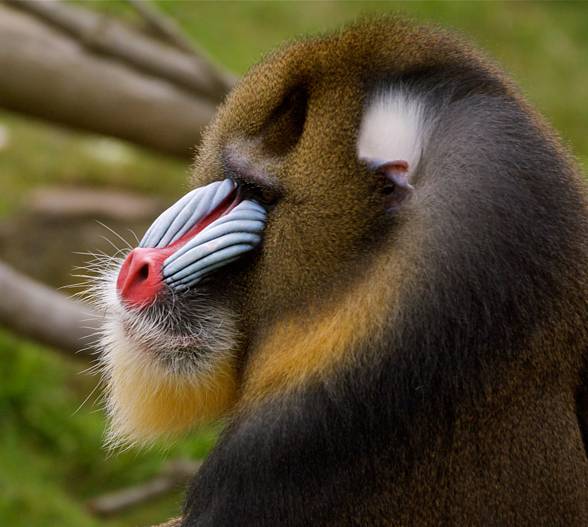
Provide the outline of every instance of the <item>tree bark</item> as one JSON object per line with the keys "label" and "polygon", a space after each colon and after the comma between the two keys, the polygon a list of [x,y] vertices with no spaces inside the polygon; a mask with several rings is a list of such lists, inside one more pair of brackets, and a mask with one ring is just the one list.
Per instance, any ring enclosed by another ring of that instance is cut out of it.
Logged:
{"label": "tree bark", "polygon": [[46,286],[28,278],[0,262],[0,324],[31,339],[51,346],[68,354],[79,353],[83,356],[92,356],[91,345],[100,322],[100,315],[85,303],[70,299]]}
{"label": "tree bark", "polygon": [[[191,480],[201,465],[201,461],[193,461],[185,459],[179,459],[168,462],[164,467],[162,473],[145,482],[97,497],[89,501],[87,505],[91,512],[97,516],[108,517],[119,514],[131,508],[138,506],[176,490]],[[164,525],[176,525],[168,522]]]}
{"label": "tree bark", "polygon": [[180,517],[169,520],[168,522],[152,527],[181,527],[182,519],[181,517]]}
{"label": "tree bark", "polygon": [[[189,53],[161,43],[116,20],[86,9],[54,0],[7,0],[10,5],[27,12],[73,37],[89,50],[111,57],[128,64],[150,75],[167,80],[199,96],[205,97],[216,103],[221,101],[234,84],[234,77],[209,61],[205,57],[194,50]],[[153,21],[156,12],[147,5],[140,4],[136,6]],[[166,36],[172,30],[168,23]]]}
{"label": "tree bark", "polygon": [[193,148],[198,143],[202,129],[215,113],[215,104],[197,97],[167,80],[148,75],[108,58],[90,53],[76,40],[16,10],[0,5],[0,107],[71,126],[120,138],[170,154],[187,158],[191,157]]}
{"label": "tree bark", "polygon": [[138,13],[146,24],[151,33],[179,49],[192,55],[195,51],[194,45],[183,33],[176,22],[172,18],[165,16],[158,10],[151,5],[148,0],[126,0]]}

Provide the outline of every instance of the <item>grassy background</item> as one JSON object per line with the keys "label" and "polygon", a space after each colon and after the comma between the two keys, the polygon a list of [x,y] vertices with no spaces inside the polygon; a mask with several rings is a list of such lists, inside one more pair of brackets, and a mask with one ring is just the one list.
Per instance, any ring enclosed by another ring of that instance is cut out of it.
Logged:
{"label": "grassy background", "polygon": [[[271,2],[209,2],[165,1],[157,4],[174,18],[216,60],[239,74],[285,39],[338,26],[367,13],[401,11],[422,20],[434,21],[461,31],[498,60],[521,85],[528,96],[554,125],[585,167],[588,162],[588,3],[416,2]],[[0,330],[0,525],[21,526],[119,526],[146,525],[172,515],[181,500],[178,494],[112,520],[96,520],[85,511],[84,500],[108,490],[141,481],[157,471],[165,458],[178,456],[203,457],[214,442],[214,429],[203,431],[167,450],[133,451],[108,456],[101,446],[104,421],[99,405],[90,403],[77,410],[96,382],[90,376],[79,374],[86,366]],[[180,163],[107,138],[77,133],[0,111],[0,126],[8,135],[9,144],[0,151],[0,226],[23,213],[28,191],[39,185],[60,184],[125,188],[164,196],[170,200],[183,192],[187,167]],[[84,1],[84,5],[134,22],[136,17],[123,1]],[[47,280],[59,286],[58,278]]]}

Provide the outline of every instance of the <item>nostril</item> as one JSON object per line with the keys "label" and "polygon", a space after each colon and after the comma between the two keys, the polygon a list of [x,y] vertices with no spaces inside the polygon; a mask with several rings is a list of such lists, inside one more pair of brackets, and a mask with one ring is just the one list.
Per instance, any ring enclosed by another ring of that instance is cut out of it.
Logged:
{"label": "nostril", "polygon": [[148,264],[144,264],[139,270],[138,275],[139,273],[139,278],[144,279],[142,280],[147,280],[149,276],[149,266]]}
{"label": "nostril", "polygon": [[141,307],[151,304],[156,298],[163,285],[163,281],[162,270],[163,262],[167,255],[166,252],[159,249],[147,248],[138,248],[131,251],[124,261],[119,273],[117,281],[117,290],[122,300],[128,305],[132,307]]}

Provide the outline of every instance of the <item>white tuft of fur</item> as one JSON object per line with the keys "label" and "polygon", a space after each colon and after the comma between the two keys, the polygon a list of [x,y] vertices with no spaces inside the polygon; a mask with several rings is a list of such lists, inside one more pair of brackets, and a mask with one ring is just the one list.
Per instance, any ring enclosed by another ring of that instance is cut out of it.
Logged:
{"label": "white tuft of fur", "polygon": [[360,127],[357,145],[358,158],[372,164],[379,165],[387,162],[403,160],[409,163],[409,173],[413,173],[418,164],[426,140],[428,129],[424,101],[406,90],[401,88],[394,88],[379,94],[369,102],[364,112]]}

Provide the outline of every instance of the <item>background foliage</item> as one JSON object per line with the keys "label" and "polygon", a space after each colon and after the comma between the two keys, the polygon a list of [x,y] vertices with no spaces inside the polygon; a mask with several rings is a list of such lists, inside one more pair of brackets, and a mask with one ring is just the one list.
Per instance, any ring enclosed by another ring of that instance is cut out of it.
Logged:
{"label": "background foliage", "polygon": [[[548,117],[584,166],[588,163],[588,106],[585,99],[588,82],[588,2],[525,3],[467,2],[221,2],[160,1],[157,6],[175,18],[189,35],[216,60],[239,74],[284,39],[332,28],[365,14],[399,11],[462,31],[503,65],[520,84],[532,102]],[[179,504],[179,494],[113,520],[98,520],[89,515],[83,504],[86,498],[142,480],[157,472],[165,458],[180,456],[203,457],[215,441],[214,429],[199,432],[171,448],[108,454],[101,446],[104,424],[103,413],[94,398],[81,405],[96,383],[93,377],[79,373],[87,367],[83,362],[68,359],[0,330],[0,525],[41,527],[110,525],[115,526],[146,525],[174,514]],[[0,256],[9,251],[14,240],[1,239],[1,227],[21,214],[29,191],[39,185],[58,184],[124,188],[163,196],[168,201],[185,192],[186,165],[110,139],[81,134],[0,112],[0,146],[4,134],[6,145],[0,147]],[[83,1],[83,5],[134,22],[135,14],[123,1]],[[64,285],[62,276],[42,276],[55,285]]]}

